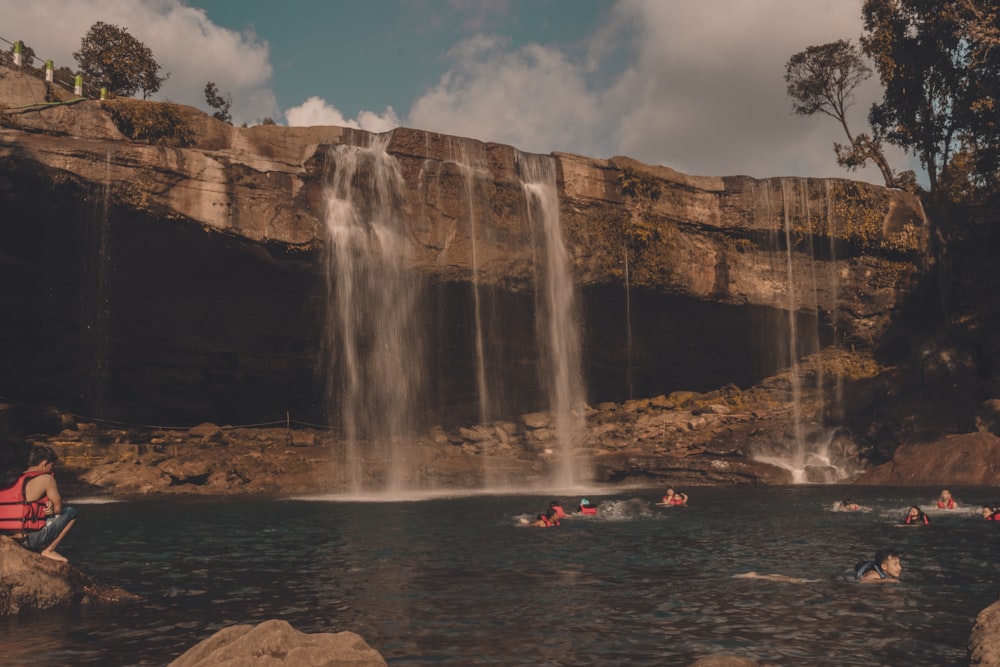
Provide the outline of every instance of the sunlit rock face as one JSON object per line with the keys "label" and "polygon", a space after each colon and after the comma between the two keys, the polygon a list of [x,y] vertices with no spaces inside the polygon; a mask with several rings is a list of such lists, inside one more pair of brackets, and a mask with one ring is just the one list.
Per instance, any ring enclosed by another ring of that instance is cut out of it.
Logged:
{"label": "sunlit rock face", "polygon": [[[75,410],[135,422],[254,422],[292,418],[322,421],[339,410],[320,365],[329,314],[323,271],[330,184],[338,172],[338,146],[371,147],[372,135],[344,128],[231,127],[193,109],[178,107],[192,142],[183,148],[128,141],[96,101],[12,117],[0,131],[0,310],[0,393],[12,399],[55,402]],[[922,210],[909,194],[844,180],[692,176],[625,158],[600,159],[553,153],[562,238],[570,259],[587,401],[595,402],[752,383],[808,353],[834,343],[864,349],[891,343],[894,321],[921,295],[927,240]],[[524,194],[526,156],[513,147],[401,128],[390,134],[384,150],[402,178],[390,207],[407,231],[398,259],[419,294],[415,328],[423,338],[418,413],[429,423],[455,424],[477,419],[477,372],[491,374],[491,418],[547,408],[538,372],[541,241]],[[43,83],[21,80],[7,70],[0,82],[0,92],[44,99]],[[351,178],[363,189],[369,176],[362,168]]]}

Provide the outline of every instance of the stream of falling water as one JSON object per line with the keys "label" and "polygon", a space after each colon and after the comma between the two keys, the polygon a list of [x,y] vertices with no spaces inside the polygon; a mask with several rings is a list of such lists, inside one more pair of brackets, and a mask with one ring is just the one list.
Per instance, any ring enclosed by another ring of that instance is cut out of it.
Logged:
{"label": "stream of falling water", "polygon": [[584,430],[584,400],[581,360],[580,320],[568,253],[562,235],[554,158],[547,156],[518,153],[518,164],[526,200],[529,223],[540,240],[541,253],[537,261],[537,314],[538,340],[545,349],[540,350],[542,379],[548,390],[557,435],[560,463],[553,484],[563,488],[569,488],[581,482],[584,474],[582,462],[575,456],[576,444],[582,438]]}
{"label": "stream of falling water", "polygon": [[385,151],[392,134],[375,135],[368,147],[340,145],[335,150],[333,170],[325,192],[327,251],[325,266],[328,307],[324,350],[327,404],[340,406],[339,423],[347,443],[345,466],[353,492],[380,490],[390,493],[403,489],[407,481],[409,441],[415,427],[418,392],[423,383],[423,336],[417,325],[421,293],[418,279],[405,268],[408,247],[401,212],[403,184],[398,162]]}

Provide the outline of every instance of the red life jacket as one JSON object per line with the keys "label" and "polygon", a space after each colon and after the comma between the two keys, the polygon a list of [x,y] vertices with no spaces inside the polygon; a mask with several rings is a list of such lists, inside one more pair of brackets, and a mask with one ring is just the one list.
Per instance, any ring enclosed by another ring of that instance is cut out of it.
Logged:
{"label": "red life jacket", "polygon": [[954,509],[956,505],[954,498],[949,498],[947,502],[939,500],[937,502],[937,507],[940,509]]}
{"label": "red life jacket", "polygon": [[683,497],[679,494],[675,494],[672,496],[664,496],[662,500],[663,504],[679,505],[683,505],[685,501]]}
{"label": "red life jacket", "polygon": [[584,515],[597,515],[597,508],[593,506],[580,506],[580,513]]}
{"label": "red life jacket", "polygon": [[990,516],[986,517],[987,520],[998,521],[1000,521],[1000,511],[996,512],[993,512]]}
{"label": "red life jacket", "polygon": [[30,502],[25,500],[25,489],[29,480],[43,474],[52,474],[41,471],[24,472],[14,484],[7,488],[0,490],[0,531],[18,532],[39,530],[45,526],[46,518],[44,512],[46,501],[45,496]]}

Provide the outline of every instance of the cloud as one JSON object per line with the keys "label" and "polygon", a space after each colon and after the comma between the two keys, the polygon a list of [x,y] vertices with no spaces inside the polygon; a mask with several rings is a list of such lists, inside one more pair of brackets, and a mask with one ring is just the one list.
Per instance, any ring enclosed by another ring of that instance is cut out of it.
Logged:
{"label": "cloud", "polygon": [[279,107],[270,86],[272,74],[269,45],[251,32],[241,33],[218,26],[210,21],[203,10],[190,7],[179,0],[149,0],[145,2],[130,0],[75,0],[69,3],[58,0],[0,0],[0,12],[4,17],[4,38],[21,40],[32,47],[40,58],[53,60],[57,68],[63,66],[78,69],[72,53],[79,50],[82,38],[93,23],[100,21],[120,26],[151,49],[155,58],[169,78],[153,98],[190,105],[209,111],[203,95],[207,81],[213,81],[220,92],[231,96],[234,123],[252,123],[279,116]]}
{"label": "cloud", "polygon": [[385,132],[401,125],[400,120],[390,105],[381,115],[368,111],[360,111],[357,120],[346,119],[340,110],[318,97],[314,96],[308,99],[301,105],[286,110],[285,115],[289,126],[326,126],[330,125],[357,128],[376,133]]}
{"label": "cloud", "polygon": [[[668,165],[691,174],[719,175],[742,174],[758,177],[787,175],[849,177],[881,182],[877,169],[848,173],[836,164],[832,145],[847,140],[841,127],[826,116],[801,117],[793,115],[783,79],[787,58],[809,46],[861,35],[861,0],[703,0],[696,3],[662,2],[658,0],[618,0],[604,26],[588,38],[585,52],[575,60],[556,48],[534,44],[515,49],[496,36],[480,35],[463,40],[447,53],[448,70],[412,104],[405,121],[408,126],[505,143],[533,152],[568,151],[599,157],[627,155],[648,163]],[[850,118],[854,133],[867,131],[866,112],[879,93],[874,77],[860,90]]]}
{"label": "cloud", "polygon": [[585,138],[601,124],[594,96],[588,89],[581,69],[556,49],[533,44],[511,51],[503,40],[495,37],[479,35],[460,42],[448,54],[448,60],[454,64],[439,81],[413,104],[407,116],[407,125],[439,132],[510,144],[527,151],[571,150],[590,143]]}

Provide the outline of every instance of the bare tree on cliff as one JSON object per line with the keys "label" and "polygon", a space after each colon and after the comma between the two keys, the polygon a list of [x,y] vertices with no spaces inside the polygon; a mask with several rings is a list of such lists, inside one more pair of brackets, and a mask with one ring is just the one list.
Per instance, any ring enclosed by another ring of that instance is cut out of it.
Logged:
{"label": "bare tree on cliff", "polygon": [[865,133],[853,135],[847,121],[847,110],[855,104],[854,90],[871,76],[872,72],[859,49],[844,39],[822,45],[810,46],[804,51],[794,54],[786,64],[785,80],[788,94],[792,99],[795,113],[801,115],[826,114],[839,122],[849,141],[849,145],[834,144],[838,164],[850,170],[862,168],[871,160],[879,169],[887,187],[896,187],[899,182],[884,155],[881,142]]}
{"label": "bare tree on cliff", "polygon": [[72,54],[80,66],[80,72],[93,80],[94,85],[107,88],[110,93],[123,96],[132,96],[141,89],[144,100],[159,90],[170,74],[159,75],[160,66],[154,58],[151,50],[121,27],[98,21],[93,24],[82,40],[80,51]]}

